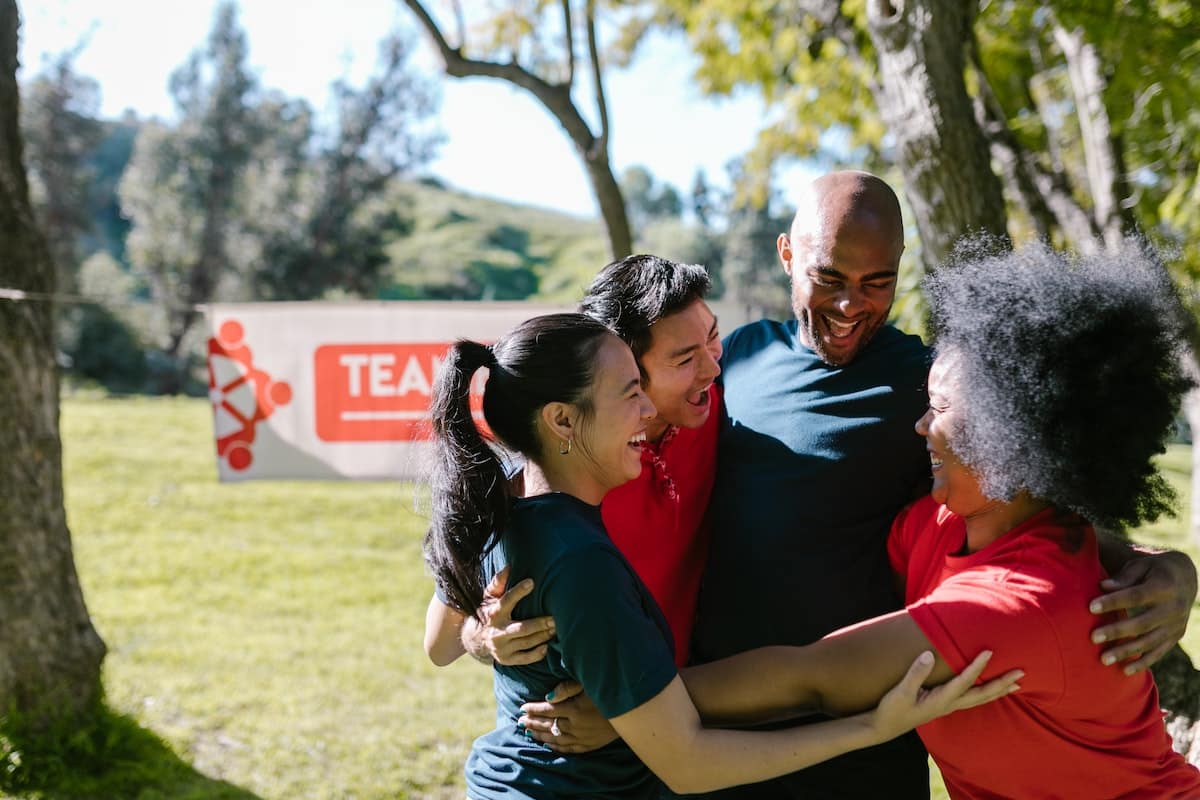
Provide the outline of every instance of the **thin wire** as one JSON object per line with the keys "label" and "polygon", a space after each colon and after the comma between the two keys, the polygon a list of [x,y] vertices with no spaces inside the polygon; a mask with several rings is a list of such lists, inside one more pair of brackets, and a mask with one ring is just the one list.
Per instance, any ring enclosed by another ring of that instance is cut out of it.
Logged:
{"label": "thin wire", "polygon": [[[57,293],[48,293],[0,287],[0,300],[8,300],[14,302],[54,302],[76,304],[85,304],[101,306],[122,305],[132,305],[137,304],[128,300],[118,301],[75,294]],[[208,304],[195,304],[189,307],[196,312],[205,313],[208,309]]]}

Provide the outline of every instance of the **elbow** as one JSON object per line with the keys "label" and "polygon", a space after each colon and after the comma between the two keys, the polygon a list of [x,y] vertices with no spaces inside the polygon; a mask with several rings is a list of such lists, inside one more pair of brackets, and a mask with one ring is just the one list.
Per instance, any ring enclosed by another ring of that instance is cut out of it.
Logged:
{"label": "elbow", "polygon": [[683,765],[671,775],[657,775],[672,793],[683,796],[714,792],[730,787],[729,781],[718,775],[707,774],[704,770],[698,769],[693,765]]}
{"label": "elbow", "polygon": [[456,647],[439,640],[439,637],[429,637],[424,642],[424,651],[430,662],[437,667],[447,666],[457,659],[462,653],[461,645]]}
{"label": "elbow", "polygon": [[453,662],[454,658],[448,657],[444,654],[438,652],[429,648],[426,648],[426,654],[433,665],[437,667],[443,667],[448,665]]}
{"label": "elbow", "polygon": [[696,771],[692,769],[678,769],[669,775],[661,774],[657,775],[674,795],[688,795],[706,793],[723,787],[715,785],[711,785],[707,782],[697,779]]}

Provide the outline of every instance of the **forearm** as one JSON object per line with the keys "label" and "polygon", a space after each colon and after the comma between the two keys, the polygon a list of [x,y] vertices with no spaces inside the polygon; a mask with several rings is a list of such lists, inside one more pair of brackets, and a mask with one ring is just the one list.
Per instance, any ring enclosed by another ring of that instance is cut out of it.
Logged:
{"label": "forearm", "polygon": [[850,717],[778,731],[743,731],[699,728],[689,740],[679,759],[658,776],[675,792],[682,794],[706,792],[738,785],[766,780],[797,771],[853,750],[871,746],[883,741],[869,723],[870,714],[861,714]]}
{"label": "forearm", "polygon": [[[806,647],[771,647],[752,651],[706,665],[686,669],[681,673],[697,710],[706,722],[744,723],[795,715],[800,712],[818,710],[837,715],[858,712],[872,707],[901,678],[918,653],[932,649],[930,643],[906,612],[900,611],[841,630]],[[954,674],[939,658],[930,681],[938,684]]]}
{"label": "forearm", "polygon": [[714,662],[685,668],[679,672],[698,714],[709,724],[745,724],[787,717],[816,710],[820,700],[814,672],[806,663],[803,648],[777,646],[760,648]]}
{"label": "forearm", "polygon": [[427,610],[424,635],[424,649],[431,662],[438,666],[448,665],[461,656],[465,651],[460,638],[462,628],[466,615],[445,605],[435,595],[431,600]]}
{"label": "forearm", "polygon": [[688,701],[681,684],[673,683],[657,697],[635,710],[612,720],[613,726],[642,760],[676,793],[695,793],[764,780],[795,771],[851,750],[873,745],[884,739],[872,725],[868,714],[793,729],[767,732],[734,731],[704,728]]}

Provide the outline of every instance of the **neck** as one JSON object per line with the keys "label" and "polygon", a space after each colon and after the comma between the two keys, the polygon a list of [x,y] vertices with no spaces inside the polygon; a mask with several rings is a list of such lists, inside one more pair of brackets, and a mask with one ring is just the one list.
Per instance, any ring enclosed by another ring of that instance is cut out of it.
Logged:
{"label": "neck", "polygon": [[987,546],[1049,506],[1046,502],[1031,497],[1025,493],[1021,493],[1011,501],[992,501],[981,509],[964,517],[967,533],[967,550],[973,553]]}
{"label": "neck", "polygon": [[[601,486],[584,468],[582,453],[572,453],[564,456],[552,451],[541,464],[528,463],[527,470],[525,496],[558,492],[569,494],[591,505],[599,505],[608,488]],[[531,465],[534,468],[532,472],[528,469]]]}

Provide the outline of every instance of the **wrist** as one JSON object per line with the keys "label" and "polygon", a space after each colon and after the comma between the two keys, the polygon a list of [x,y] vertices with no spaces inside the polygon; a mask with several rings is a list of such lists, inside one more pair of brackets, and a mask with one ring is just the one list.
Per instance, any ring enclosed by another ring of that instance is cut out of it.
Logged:
{"label": "wrist", "polygon": [[489,665],[493,662],[481,634],[482,630],[477,619],[473,616],[468,616],[464,621],[460,629],[460,640],[466,653],[476,660]]}

